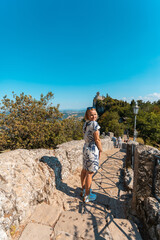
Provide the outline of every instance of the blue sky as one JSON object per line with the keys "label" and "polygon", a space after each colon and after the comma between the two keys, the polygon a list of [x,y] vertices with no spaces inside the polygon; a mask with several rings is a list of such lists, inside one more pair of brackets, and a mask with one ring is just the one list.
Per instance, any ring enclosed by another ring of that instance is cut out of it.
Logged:
{"label": "blue sky", "polygon": [[154,100],[160,99],[160,32],[159,28],[160,24],[160,1],[138,0],[131,1],[125,0],[103,0],[99,1],[91,0],[57,0],[36,1],[34,0],[6,0],[0,2],[0,100],[6,93],[10,98],[12,90],[17,94],[24,93],[29,94],[38,99],[41,93],[45,94],[51,90],[54,94],[55,98],[53,102],[55,105],[59,103],[61,109],[78,109],[87,107],[92,105],[92,100],[98,90],[103,95],[109,94],[112,98],[131,100],[131,99]]}

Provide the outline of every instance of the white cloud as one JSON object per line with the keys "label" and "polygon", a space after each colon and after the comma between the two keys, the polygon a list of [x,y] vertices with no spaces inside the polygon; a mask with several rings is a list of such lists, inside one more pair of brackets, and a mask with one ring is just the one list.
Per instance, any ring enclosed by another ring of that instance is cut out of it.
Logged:
{"label": "white cloud", "polygon": [[151,96],[160,98],[160,93],[152,93],[154,94],[149,94],[149,96]]}
{"label": "white cloud", "polygon": [[122,98],[123,101],[127,101],[127,98],[125,97]]}
{"label": "white cloud", "polygon": [[137,100],[139,99],[145,101],[150,101],[151,102],[156,101],[160,99],[160,93],[151,93],[153,94],[149,94],[143,97],[141,96],[139,96]]}
{"label": "white cloud", "polygon": [[150,101],[151,102],[160,100],[160,93],[152,93],[150,94],[149,94],[145,96],[134,97],[134,96],[127,98],[128,97],[123,97],[122,100],[125,101],[129,102],[130,103],[134,98],[135,101],[140,100],[144,101],[145,102]]}

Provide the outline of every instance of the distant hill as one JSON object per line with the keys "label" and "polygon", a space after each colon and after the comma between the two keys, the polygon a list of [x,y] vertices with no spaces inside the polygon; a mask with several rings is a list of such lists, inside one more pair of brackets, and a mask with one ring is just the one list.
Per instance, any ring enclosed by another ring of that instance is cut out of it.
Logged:
{"label": "distant hill", "polygon": [[84,118],[85,112],[87,110],[81,109],[83,110],[74,110],[70,109],[72,110],[60,110],[61,113],[63,113],[63,115],[62,119],[68,119],[72,117],[79,118],[77,119],[82,120]]}

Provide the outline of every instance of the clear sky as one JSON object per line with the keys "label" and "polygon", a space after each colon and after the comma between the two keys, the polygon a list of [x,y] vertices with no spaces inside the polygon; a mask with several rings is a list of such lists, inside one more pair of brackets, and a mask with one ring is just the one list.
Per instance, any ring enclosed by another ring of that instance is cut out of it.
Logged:
{"label": "clear sky", "polygon": [[131,100],[131,99],[156,100],[160,99],[160,0],[103,0],[99,1],[95,0],[22,0],[6,0],[0,2],[0,100],[6,93],[9,98],[13,90],[18,95],[22,92],[29,94],[38,99],[41,93],[45,94],[51,90],[54,94],[55,98],[53,102],[55,104],[59,103],[61,109],[78,109],[87,107],[92,105],[92,100],[98,90],[104,96],[108,93],[112,98]]}

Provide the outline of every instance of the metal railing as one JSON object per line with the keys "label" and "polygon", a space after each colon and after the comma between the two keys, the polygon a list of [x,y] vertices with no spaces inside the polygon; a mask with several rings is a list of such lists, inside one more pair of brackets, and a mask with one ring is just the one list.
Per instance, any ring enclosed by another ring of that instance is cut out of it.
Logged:
{"label": "metal railing", "polygon": [[160,156],[154,155],[155,159],[155,162],[153,172],[153,177],[152,192],[153,196],[160,202]]}

